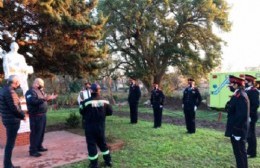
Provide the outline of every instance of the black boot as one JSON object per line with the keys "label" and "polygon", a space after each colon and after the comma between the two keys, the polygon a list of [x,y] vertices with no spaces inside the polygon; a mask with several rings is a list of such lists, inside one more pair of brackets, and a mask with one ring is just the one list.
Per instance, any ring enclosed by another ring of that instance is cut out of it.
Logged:
{"label": "black boot", "polygon": [[96,160],[90,160],[89,168],[98,168],[98,159],[94,159]]}

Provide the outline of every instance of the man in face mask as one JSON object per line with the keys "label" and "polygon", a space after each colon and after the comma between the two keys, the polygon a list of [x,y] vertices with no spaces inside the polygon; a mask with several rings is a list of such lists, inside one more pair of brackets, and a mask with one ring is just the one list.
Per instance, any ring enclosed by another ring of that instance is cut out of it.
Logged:
{"label": "man in face mask", "polygon": [[130,85],[129,90],[128,101],[130,108],[130,123],[132,124],[136,124],[138,121],[138,106],[139,100],[141,96],[141,91],[139,85],[136,84],[136,80],[134,78],[130,78]]}
{"label": "man in face mask", "polygon": [[196,132],[195,119],[195,113],[202,100],[199,90],[195,86],[195,82],[192,78],[188,79],[188,87],[184,89],[182,101],[183,102],[182,106],[184,111],[186,125],[187,133],[192,134]]}
{"label": "man in face mask", "polygon": [[24,113],[21,109],[19,98],[16,92],[14,91],[20,86],[19,77],[15,75],[11,75],[8,79],[8,85],[0,89],[0,111],[2,119],[3,125],[5,126],[6,130],[6,135],[7,139],[6,140],[6,144],[4,154],[4,168],[17,168],[20,166],[13,166],[11,159],[12,155],[12,153],[15,143],[17,135],[18,130],[20,126],[20,121],[24,119],[25,119],[25,117]]}
{"label": "man in face mask", "polygon": [[247,95],[244,90],[244,79],[243,79],[230,75],[229,78],[229,82],[230,82],[229,86],[230,90],[234,93],[231,98],[229,103],[227,121],[226,127],[225,136],[230,137],[231,142],[233,150],[236,160],[237,168],[247,168],[248,166],[246,149],[245,142],[247,134],[249,118],[249,100]]}
{"label": "man in face mask", "polygon": [[153,82],[155,83],[153,84],[154,88],[151,92],[151,96],[150,101],[153,108],[154,122],[154,128],[158,128],[161,127],[162,115],[164,101],[165,97],[162,90],[158,88],[160,87],[159,86],[157,82]]}
{"label": "man in face mask", "polygon": [[31,129],[30,138],[30,143],[29,152],[30,156],[37,157],[41,156],[42,155],[38,152],[43,152],[47,151],[47,148],[44,148],[42,144],[43,142],[46,123],[47,102],[47,101],[51,100],[56,99],[57,95],[46,95],[43,90],[44,90],[44,81],[40,78],[36,78],[33,83],[32,87],[27,91],[25,97],[26,97],[26,101],[29,114],[30,124],[30,131]]}
{"label": "man in face mask", "polygon": [[256,78],[253,76],[246,74],[245,77],[245,84],[246,88],[245,90],[247,94],[250,101],[250,116],[249,131],[247,140],[248,144],[247,153],[249,158],[253,158],[256,157],[257,151],[257,141],[255,131],[256,121],[257,123],[258,117],[257,110],[259,106],[259,93],[256,87],[255,86],[255,82]]}

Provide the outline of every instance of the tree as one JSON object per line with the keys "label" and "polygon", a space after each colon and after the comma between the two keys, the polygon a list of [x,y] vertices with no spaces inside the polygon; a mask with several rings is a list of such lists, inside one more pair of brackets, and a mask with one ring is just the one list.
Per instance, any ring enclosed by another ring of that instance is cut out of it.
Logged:
{"label": "tree", "polygon": [[140,78],[148,90],[151,86],[152,82],[160,82],[166,71],[168,66],[172,66],[181,71],[183,75],[197,77],[203,77],[215,67],[220,64],[221,56],[221,45],[224,41],[215,34],[213,30],[216,27],[223,31],[230,31],[231,24],[228,20],[228,12],[229,8],[225,0],[189,0],[185,1],[179,0],[143,0],[139,1],[133,0],[105,0],[100,4],[99,9],[103,11],[105,15],[109,17],[106,27],[106,42],[114,53],[120,53],[120,60],[124,64],[124,68],[127,74],[133,74]]}
{"label": "tree", "polygon": [[[1,19],[5,19],[0,24],[7,30],[11,32],[16,38],[20,45],[22,45],[20,52],[24,53],[30,50],[35,57],[28,62],[33,65],[36,72],[40,72],[42,75],[47,74],[67,74],[76,77],[83,77],[87,75],[96,75],[100,69],[107,65],[106,61],[107,53],[107,47],[101,44],[100,40],[101,40],[103,33],[103,27],[106,20],[102,15],[94,14],[98,0],[92,0],[87,2],[84,0],[17,0],[4,1],[4,6],[1,10]],[[28,34],[32,34],[36,39],[33,44],[28,44]]]}

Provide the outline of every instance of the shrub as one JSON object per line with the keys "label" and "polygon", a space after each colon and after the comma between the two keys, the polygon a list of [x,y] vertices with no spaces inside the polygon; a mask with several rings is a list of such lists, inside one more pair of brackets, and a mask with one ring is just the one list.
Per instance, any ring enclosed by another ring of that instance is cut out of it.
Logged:
{"label": "shrub", "polygon": [[77,112],[74,112],[70,113],[70,114],[68,118],[66,118],[66,126],[68,126],[70,128],[78,128],[80,123],[80,117],[75,113]]}

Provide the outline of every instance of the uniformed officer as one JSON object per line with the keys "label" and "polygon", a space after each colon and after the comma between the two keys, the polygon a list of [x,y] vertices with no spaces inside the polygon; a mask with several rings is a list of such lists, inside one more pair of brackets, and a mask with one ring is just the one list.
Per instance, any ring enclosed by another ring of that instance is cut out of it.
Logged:
{"label": "uniformed officer", "polygon": [[250,103],[250,117],[249,121],[250,121],[249,125],[249,129],[247,141],[248,143],[247,154],[249,158],[253,158],[256,157],[257,151],[257,142],[255,130],[257,119],[258,121],[258,117],[257,110],[259,106],[259,93],[257,89],[254,85],[255,85],[255,79],[257,79],[253,76],[246,74],[245,77],[245,85],[246,89],[245,90],[248,96]]}
{"label": "uniformed officer", "polygon": [[152,107],[153,107],[154,123],[154,128],[158,128],[161,127],[162,115],[164,101],[165,97],[162,90],[159,89],[159,87],[158,83],[155,82],[153,85],[154,88],[153,89],[151,92],[151,99],[150,99]]}
{"label": "uniformed officer", "polygon": [[229,79],[230,84],[229,85],[230,91],[234,92],[230,100],[230,103],[228,109],[227,123],[226,127],[225,136],[230,137],[232,145],[234,156],[235,154],[237,168],[247,168],[248,166],[246,149],[245,142],[246,144],[246,139],[249,121],[249,100],[247,95],[244,90],[244,79],[242,79],[231,75],[230,74]]}
{"label": "uniformed officer", "polygon": [[85,133],[88,150],[88,159],[90,160],[90,164],[89,167],[92,168],[98,168],[98,152],[96,146],[97,145],[102,153],[104,161],[105,161],[105,166],[112,167],[110,152],[108,149],[105,138],[105,117],[113,114],[112,108],[108,101],[103,99],[100,95],[100,90],[101,92],[100,86],[97,84],[92,84],[91,87],[91,98],[83,101],[80,106],[80,112],[83,117],[84,117],[85,121]]}
{"label": "uniformed officer", "polygon": [[184,112],[186,125],[187,130],[188,131],[186,132],[191,134],[196,132],[195,119],[195,113],[202,100],[199,90],[195,86],[195,82],[192,78],[188,79],[188,85],[190,85],[186,88],[185,89],[183,93],[183,98],[182,100],[183,104],[182,104]]}
{"label": "uniformed officer", "polygon": [[129,90],[128,101],[130,108],[130,123],[132,124],[136,124],[138,121],[138,106],[139,100],[141,96],[141,91],[139,85],[136,84],[136,80],[134,78],[130,78],[130,86]]}

